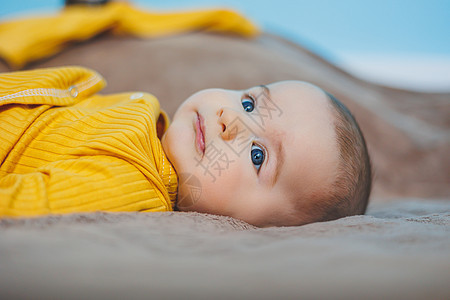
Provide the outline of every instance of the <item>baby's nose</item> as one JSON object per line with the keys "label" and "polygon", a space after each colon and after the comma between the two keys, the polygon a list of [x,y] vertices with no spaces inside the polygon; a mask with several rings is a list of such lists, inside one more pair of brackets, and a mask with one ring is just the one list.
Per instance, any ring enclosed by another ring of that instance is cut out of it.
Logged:
{"label": "baby's nose", "polygon": [[239,113],[235,110],[230,108],[223,108],[218,111],[219,118],[218,121],[221,127],[221,131],[220,136],[221,134],[222,139],[226,141],[233,140],[238,137],[243,138],[246,134],[246,126],[244,126],[242,118]]}

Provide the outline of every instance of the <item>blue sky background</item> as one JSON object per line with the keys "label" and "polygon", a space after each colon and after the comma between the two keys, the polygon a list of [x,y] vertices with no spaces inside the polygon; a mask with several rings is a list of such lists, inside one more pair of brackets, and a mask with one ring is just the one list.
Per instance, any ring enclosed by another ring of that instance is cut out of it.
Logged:
{"label": "blue sky background", "polygon": [[[450,0],[323,0],[296,1],[280,0],[276,1],[212,0],[161,1],[149,0],[135,0],[131,2],[142,8],[163,10],[228,7],[238,10],[250,18],[266,31],[279,34],[306,46],[320,55],[353,73],[370,80],[394,86],[433,91],[450,91]],[[0,20],[22,15],[56,11],[63,6],[63,0],[0,0]]]}

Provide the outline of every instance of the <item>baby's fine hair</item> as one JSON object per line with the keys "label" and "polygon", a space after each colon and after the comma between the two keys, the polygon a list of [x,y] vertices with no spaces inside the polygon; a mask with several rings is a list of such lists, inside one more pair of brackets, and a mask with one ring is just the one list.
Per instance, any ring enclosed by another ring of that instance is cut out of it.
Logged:
{"label": "baby's fine hair", "polygon": [[339,161],[337,174],[334,182],[328,194],[327,201],[323,202],[325,212],[322,221],[331,220],[347,216],[356,215],[365,213],[367,207],[372,185],[372,170],[371,163],[364,136],[356,120],[346,106],[332,95],[325,92],[328,96],[334,117],[334,126],[339,153]]}

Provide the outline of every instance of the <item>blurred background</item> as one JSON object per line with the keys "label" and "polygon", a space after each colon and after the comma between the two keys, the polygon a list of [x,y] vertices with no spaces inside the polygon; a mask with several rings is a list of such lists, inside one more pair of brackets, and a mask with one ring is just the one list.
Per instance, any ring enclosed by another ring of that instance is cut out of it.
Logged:
{"label": "blurred background", "polygon": [[[148,0],[129,0],[140,8],[166,11],[205,8],[232,8],[246,15],[267,32],[278,34],[302,45],[349,72],[367,80],[389,86],[427,92],[450,92],[450,0],[381,0],[375,1],[353,0],[303,0],[295,1],[283,0],[273,1],[261,0],[257,1],[229,0],[168,0],[164,1]],[[64,0],[18,0],[14,1],[0,0],[0,21],[17,17],[56,12],[64,6]]]}

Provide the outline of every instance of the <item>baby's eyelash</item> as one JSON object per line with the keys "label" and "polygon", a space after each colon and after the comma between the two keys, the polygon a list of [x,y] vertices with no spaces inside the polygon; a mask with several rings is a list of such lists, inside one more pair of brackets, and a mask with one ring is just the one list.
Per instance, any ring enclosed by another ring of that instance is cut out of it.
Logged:
{"label": "baby's eyelash", "polygon": [[254,109],[256,106],[256,101],[254,96],[248,93],[247,93],[243,95],[241,99],[241,104],[243,108],[246,112],[251,113]]}
{"label": "baby's eyelash", "polygon": [[249,93],[245,93],[242,97],[241,101],[245,99],[249,99],[252,100],[253,104],[256,105],[257,101],[256,97],[253,94]]}
{"label": "baby's eyelash", "polygon": [[253,94],[249,93],[247,93],[247,96],[253,101],[255,108],[257,104],[257,99]]}

